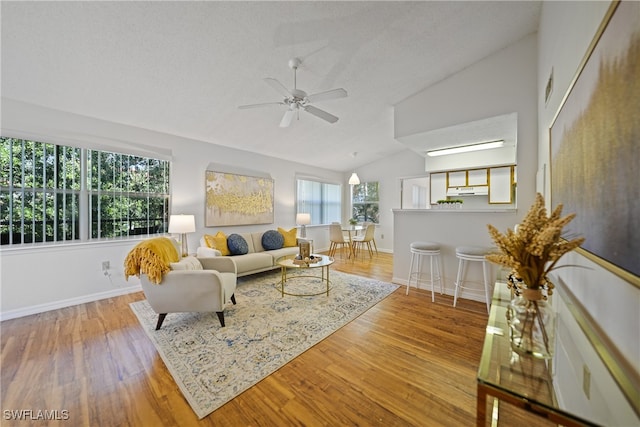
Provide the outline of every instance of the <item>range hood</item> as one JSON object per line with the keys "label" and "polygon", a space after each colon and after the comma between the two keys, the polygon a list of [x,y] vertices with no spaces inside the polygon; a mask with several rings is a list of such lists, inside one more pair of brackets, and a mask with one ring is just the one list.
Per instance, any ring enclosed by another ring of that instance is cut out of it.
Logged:
{"label": "range hood", "polygon": [[446,194],[448,196],[465,196],[484,195],[488,195],[488,186],[463,186],[459,187],[449,187]]}

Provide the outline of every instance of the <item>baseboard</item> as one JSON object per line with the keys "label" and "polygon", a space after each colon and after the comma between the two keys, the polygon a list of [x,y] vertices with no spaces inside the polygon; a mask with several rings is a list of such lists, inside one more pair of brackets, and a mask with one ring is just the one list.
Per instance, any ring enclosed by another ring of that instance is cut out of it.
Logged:
{"label": "baseboard", "polygon": [[0,321],[8,320],[49,311],[81,304],[119,296],[140,291],[142,290],[141,285],[130,286],[93,294],[62,300],[11,310],[3,312],[0,312]]}
{"label": "baseboard", "polygon": [[[485,302],[485,298],[483,290],[474,291],[476,290],[463,290],[459,296],[460,299],[466,299],[481,302]],[[409,280],[397,277],[392,277],[392,283],[398,284],[406,287],[408,281]],[[445,295],[454,296],[455,290],[454,288],[448,288],[445,284],[444,293]],[[422,283],[419,289],[427,290],[430,291],[431,289],[429,285],[424,285]],[[415,282],[411,285],[411,289],[415,289]],[[437,284],[436,286],[436,292],[440,292]]]}

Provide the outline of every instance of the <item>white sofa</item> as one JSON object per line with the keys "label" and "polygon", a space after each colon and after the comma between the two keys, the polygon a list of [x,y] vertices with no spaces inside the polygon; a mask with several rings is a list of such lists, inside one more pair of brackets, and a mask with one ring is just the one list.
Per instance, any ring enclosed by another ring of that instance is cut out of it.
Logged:
{"label": "white sofa", "polygon": [[[242,233],[232,233],[238,234],[244,238],[248,246],[248,253],[243,255],[229,255],[224,257],[232,259],[236,263],[237,276],[244,276],[270,270],[277,268],[276,260],[281,257],[285,256],[298,254],[298,246],[284,247],[280,249],[270,250],[265,250],[262,244],[262,236],[265,231],[260,232]],[[200,245],[197,250],[197,258],[203,258],[221,256],[219,251],[209,248],[206,244],[203,236],[200,240]]]}

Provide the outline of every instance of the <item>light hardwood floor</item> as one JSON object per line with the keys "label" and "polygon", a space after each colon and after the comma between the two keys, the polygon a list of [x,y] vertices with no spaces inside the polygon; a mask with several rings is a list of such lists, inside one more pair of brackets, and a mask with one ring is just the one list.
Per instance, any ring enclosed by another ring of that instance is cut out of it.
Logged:
{"label": "light hardwood floor", "polygon": [[[476,376],[487,318],[484,303],[464,300],[454,310],[451,297],[436,295],[436,302],[432,304],[430,292],[412,289],[407,297],[404,285],[377,305],[273,374],[205,418],[199,421],[182,395],[155,349],[129,307],[129,303],[145,298],[141,292],[7,321],[1,323],[2,363],[2,410],[41,409],[68,411],[69,421],[51,422],[33,421],[33,425],[114,426],[206,426],[361,425],[469,426],[475,423]],[[337,259],[333,269],[391,282],[393,256],[381,253],[372,260],[352,261]],[[27,422],[14,422],[19,426],[31,424]]]}

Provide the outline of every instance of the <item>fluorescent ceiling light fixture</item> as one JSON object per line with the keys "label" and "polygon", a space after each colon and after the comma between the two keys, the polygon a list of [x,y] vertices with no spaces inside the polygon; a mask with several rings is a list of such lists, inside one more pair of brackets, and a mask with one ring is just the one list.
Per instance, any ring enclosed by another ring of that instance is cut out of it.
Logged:
{"label": "fluorescent ceiling light fixture", "polygon": [[499,140],[497,141],[492,141],[461,146],[447,148],[427,151],[427,156],[438,156],[454,154],[483,150],[497,148],[501,148],[504,144],[504,140]]}

